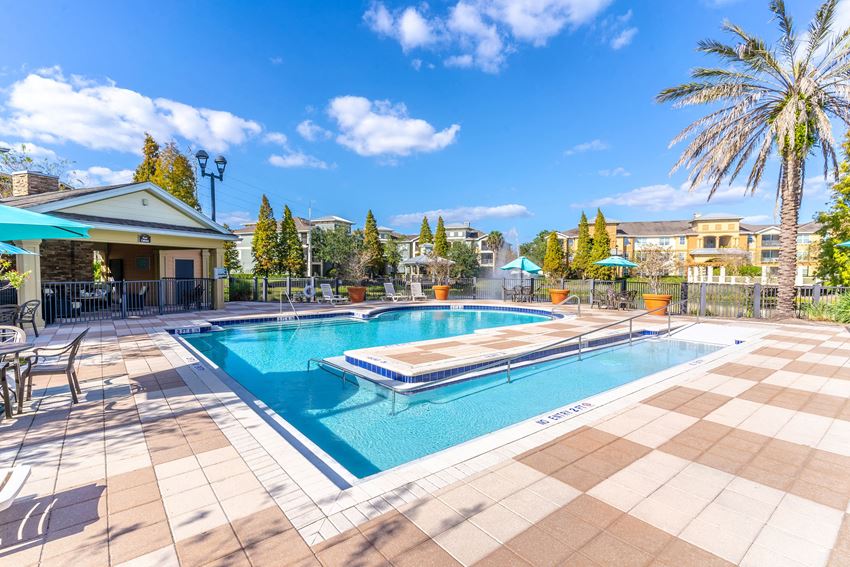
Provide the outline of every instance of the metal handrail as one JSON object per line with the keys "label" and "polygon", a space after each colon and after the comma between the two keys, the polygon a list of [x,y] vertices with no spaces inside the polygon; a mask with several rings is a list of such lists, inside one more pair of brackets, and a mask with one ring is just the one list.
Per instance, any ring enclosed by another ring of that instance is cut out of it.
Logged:
{"label": "metal handrail", "polygon": [[[579,296],[574,294],[569,296],[555,306],[556,307],[569,305],[570,300],[575,299],[577,307],[577,316],[580,317],[581,315],[581,300]],[[553,313],[555,310],[553,307]]]}
{"label": "metal handrail", "polygon": [[300,317],[288,293],[282,291],[279,297],[280,308],[279,309],[279,313],[282,314],[282,300],[284,295],[286,295],[289,304],[299,324],[300,322]]}
{"label": "metal handrail", "polygon": [[[483,372],[495,367],[506,366],[507,381],[510,382],[511,363],[514,359],[527,356],[578,339],[578,355],[580,360],[582,353],[582,339],[586,336],[624,323],[629,321],[629,342],[632,343],[632,324],[635,319],[666,309],[668,322],[667,336],[671,334],[672,329],[671,318],[672,314],[670,308],[675,305],[686,305],[689,300],[686,299],[635,315],[631,317],[607,324],[555,342],[544,345],[533,350],[512,356],[506,359],[501,359],[489,364],[470,371],[435,381],[426,382],[419,386],[404,389],[404,394],[414,393],[422,389],[430,388],[445,382],[455,381],[462,377]],[[383,385],[395,392],[395,387]]]}

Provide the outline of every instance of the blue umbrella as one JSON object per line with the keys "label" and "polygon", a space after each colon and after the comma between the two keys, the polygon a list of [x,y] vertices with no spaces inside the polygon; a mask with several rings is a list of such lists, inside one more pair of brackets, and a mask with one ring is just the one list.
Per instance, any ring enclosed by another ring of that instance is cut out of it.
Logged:
{"label": "blue umbrella", "polygon": [[616,267],[633,268],[638,267],[638,264],[632,262],[621,256],[610,256],[602,260],[594,262],[594,264],[609,267]]}
{"label": "blue umbrella", "polygon": [[525,256],[521,256],[500,268],[502,270],[512,270],[517,269],[532,274],[536,274],[541,272],[542,268],[537,265],[526,257]]}
{"label": "blue umbrella", "polygon": [[850,248],[850,240],[843,242],[836,245],[836,246],[846,248]]}
{"label": "blue umbrella", "polygon": [[71,220],[4,205],[0,205],[0,237],[7,241],[17,240],[48,239],[88,238],[89,226]]}
{"label": "blue umbrella", "polygon": [[0,255],[36,255],[36,253],[32,252],[5,242],[0,242]]}

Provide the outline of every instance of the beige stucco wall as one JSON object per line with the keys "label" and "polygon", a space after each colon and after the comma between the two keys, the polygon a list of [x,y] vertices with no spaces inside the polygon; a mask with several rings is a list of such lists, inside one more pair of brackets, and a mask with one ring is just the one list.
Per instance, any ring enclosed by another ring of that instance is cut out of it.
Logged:
{"label": "beige stucco wall", "polygon": [[154,222],[189,227],[203,227],[203,225],[170,204],[160,199],[150,192],[145,190],[135,192],[106,199],[62,209],[63,212],[82,214],[107,218],[130,219],[143,219],[147,222]]}

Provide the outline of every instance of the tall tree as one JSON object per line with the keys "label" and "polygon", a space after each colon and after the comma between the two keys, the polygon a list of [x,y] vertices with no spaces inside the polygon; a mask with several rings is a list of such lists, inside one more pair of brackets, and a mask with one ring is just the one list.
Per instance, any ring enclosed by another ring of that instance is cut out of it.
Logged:
{"label": "tall tree", "polygon": [[566,266],[563,248],[555,231],[549,233],[547,240],[546,251],[542,267],[545,274],[552,282],[560,281],[565,276],[566,270]]}
{"label": "tall tree", "polygon": [[280,273],[284,273],[291,276],[302,276],[305,268],[304,251],[294,218],[289,207],[285,205],[283,216],[280,223],[280,228],[278,237],[277,258]]}
{"label": "tall tree", "polygon": [[363,232],[363,246],[368,256],[367,267],[372,274],[381,274],[384,269],[384,253],[383,246],[380,240],[376,220],[371,210],[368,209]]}
{"label": "tall tree", "polygon": [[157,165],[159,158],[160,146],[150,134],[146,132],[142,150],[143,154],[143,160],[137,167],[133,176],[133,181],[137,183],[152,181],[156,173]]}
{"label": "tall tree", "polygon": [[610,255],[610,238],[607,231],[605,218],[602,212],[598,208],[594,226],[591,251],[588,265],[585,271],[591,278],[608,279],[612,277],[612,268],[598,265],[594,263],[604,259]]}
{"label": "tall tree", "polygon": [[505,242],[503,234],[497,230],[493,230],[488,234],[486,238],[486,242],[488,246],[492,251],[497,252],[503,247]]}
{"label": "tall tree", "polygon": [[463,242],[456,241],[451,244],[448,254],[448,259],[455,263],[451,267],[451,272],[454,277],[465,278],[477,277],[480,267],[478,256],[473,247]]}
{"label": "tall tree", "polygon": [[267,196],[263,193],[252,242],[252,255],[254,263],[253,273],[257,276],[267,276],[273,274],[277,264],[279,242],[277,232],[277,222]]}
{"label": "tall tree", "polygon": [[420,247],[426,244],[429,244],[433,242],[433,236],[427,216],[423,216],[418,241]]}
{"label": "tall tree", "polygon": [[168,142],[159,152],[155,171],[150,181],[162,188],[191,207],[200,210],[200,205],[198,201],[195,172],[190,159],[182,153],[174,142]]}
{"label": "tall tree", "polygon": [[587,274],[592,246],[588,220],[586,215],[583,210],[578,225],[578,232],[576,244],[576,249],[572,264],[573,269],[583,277],[589,277]]}
{"label": "tall tree", "polygon": [[812,150],[819,147],[824,161],[824,174],[838,170],[830,119],[834,117],[848,125],[850,118],[850,29],[835,29],[837,0],[827,0],[820,6],[803,36],[798,34],[782,0],[772,0],[769,6],[780,32],[778,43],[773,47],[733,23],[725,23],[723,28],[733,36],[733,44],[707,39],[698,44],[698,51],[721,59],[719,68],[696,68],[691,73],[693,81],[661,91],[657,98],[658,102],[674,102],[677,106],[710,105],[710,113],[686,127],[672,143],[693,137],[673,169],[683,166],[691,170],[691,189],[707,183],[710,198],[724,181],[732,182],[743,170],[749,170],[745,187],[752,193],[757,189],[773,154],[779,157],[777,198],[780,203],[780,222],[779,283],[777,313],[778,317],[793,317],[795,309],[795,285],[798,218],[804,184],[806,159]]}
{"label": "tall tree", "polygon": [[349,259],[355,252],[357,245],[355,237],[349,230],[342,226],[338,226],[332,230],[323,231],[320,229],[316,229],[323,233],[321,237],[321,245],[317,250],[318,257],[323,261],[331,264],[334,271],[340,276],[340,269]]}
{"label": "tall tree", "polygon": [[829,210],[817,213],[816,220],[823,225],[817,232],[820,237],[818,248],[818,263],[817,276],[825,280],[832,285],[850,285],[850,249],[835,246],[839,243],[850,240],[850,132],[848,132],[843,143],[845,158],[839,166],[839,181],[831,186]]}
{"label": "tall tree", "polygon": [[444,222],[441,216],[439,216],[434,237],[434,242],[433,255],[442,258],[446,258],[449,250],[449,245],[445,228]]}
{"label": "tall tree", "polygon": [[[242,271],[241,264],[239,258],[239,254],[234,241],[225,241],[223,245],[224,253],[224,266],[228,271],[228,273],[238,273]],[[222,226],[229,231],[230,229],[226,223]]]}
{"label": "tall tree", "polygon": [[398,272],[398,268],[401,263],[403,258],[399,249],[399,239],[392,236],[390,237],[384,246],[384,265],[390,269],[391,273],[395,273]]}
{"label": "tall tree", "polygon": [[538,233],[532,241],[520,244],[519,249],[519,254],[526,257],[535,263],[542,266],[545,259],[547,241],[550,231],[544,230]]}

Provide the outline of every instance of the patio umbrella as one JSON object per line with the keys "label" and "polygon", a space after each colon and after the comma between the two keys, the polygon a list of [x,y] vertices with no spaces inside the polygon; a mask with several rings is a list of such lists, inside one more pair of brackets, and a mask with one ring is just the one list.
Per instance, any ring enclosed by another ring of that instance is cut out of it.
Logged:
{"label": "patio umbrella", "polygon": [[602,260],[594,262],[594,264],[609,267],[614,267],[633,268],[638,267],[638,264],[630,261],[623,257],[619,256],[610,256]]}
{"label": "patio umbrella", "polygon": [[[536,274],[542,273],[542,268],[524,256],[520,256],[499,269],[504,270],[520,270],[520,286],[523,286],[523,273]],[[533,279],[532,281],[532,292],[533,290]]]}
{"label": "patio umbrella", "polygon": [[843,242],[836,245],[836,246],[846,248],[850,248],[850,240]]}
{"label": "patio umbrella", "polygon": [[0,255],[38,255],[35,253],[5,242],[0,242]]}
{"label": "patio umbrella", "polygon": [[4,241],[38,239],[65,239],[88,238],[89,226],[67,219],[34,212],[18,208],[0,205],[0,236]]}

